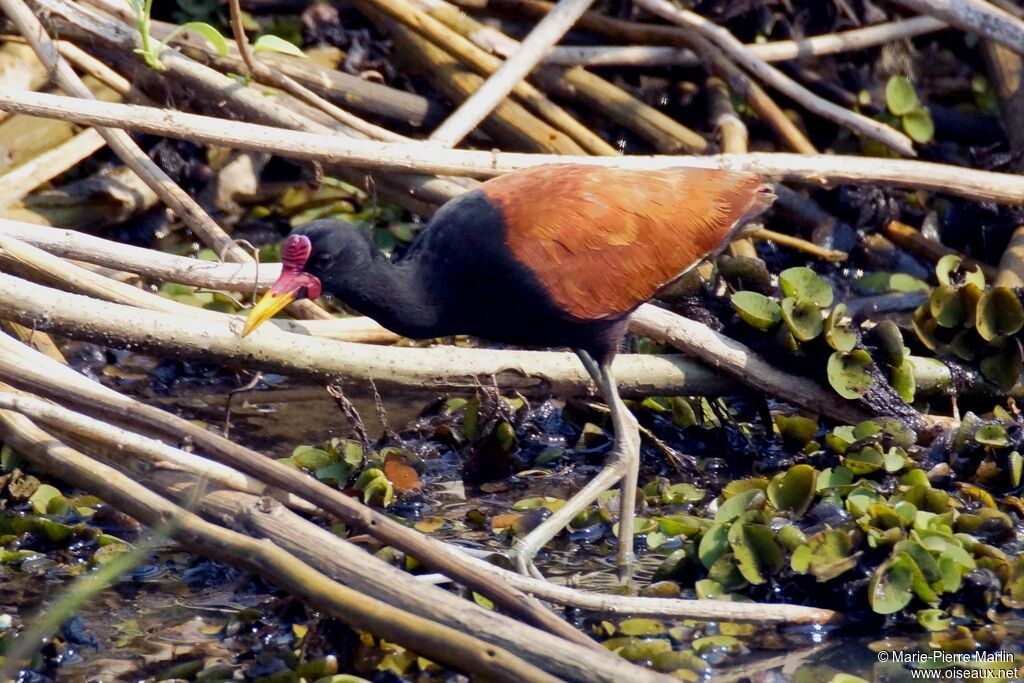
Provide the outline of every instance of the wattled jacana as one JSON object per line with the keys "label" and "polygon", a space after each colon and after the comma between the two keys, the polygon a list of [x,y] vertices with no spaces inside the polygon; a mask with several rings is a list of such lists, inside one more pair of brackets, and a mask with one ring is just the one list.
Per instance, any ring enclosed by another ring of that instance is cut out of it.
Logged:
{"label": "wattled jacana", "polygon": [[334,220],[317,220],[297,229],[284,241],[281,276],[250,313],[242,335],[247,334],[290,302],[301,297],[316,298],[323,289],[398,334],[417,339],[464,334],[513,345],[573,348],[608,403],[616,438],[603,470],[567,503],[512,548],[512,555],[520,571],[536,573],[532,560],[537,551],[603,492],[621,480],[618,563],[620,576],[627,578],[632,559],[633,518],[640,456],[639,426],[619,396],[610,365],[626,330],[628,315],[662,288],[707,257],[720,251],[747,221],[764,211],[775,197],[755,174],[685,168],[651,171],[618,170],[594,166],[561,164],[535,167],[495,178],[447,203],[428,221],[401,260],[391,261],[376,248],[366,234]]}

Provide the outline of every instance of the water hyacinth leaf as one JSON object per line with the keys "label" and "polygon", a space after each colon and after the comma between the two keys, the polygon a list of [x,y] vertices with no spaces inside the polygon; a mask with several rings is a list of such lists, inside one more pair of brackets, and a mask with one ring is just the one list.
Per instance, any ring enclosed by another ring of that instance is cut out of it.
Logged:
{"label": "water hyacinth leaf", "polygon": [[974,328],[969,328],[958,332],[953,338],[949,346],[953,353],[963,360],[968,361],[975,361],[982,353],[985,347],[985,342]]}
{"label": "water hyacinth leaf", "polygon": [[887,107],[894,116],[903,116],[919,107],[919,99],[913,87],[905,76],[893,75],[888,79],[885,89],[885,98]]}
{"label": "water hyacinth leaf", "polygon": [[905,358],[903,338],[899,328],[893,321],[887,319],[879,322],[876,326],[872,328],[867,336],[870,342],[876,349],[874,356],[877,362],[892,367],[897,367],[903,364]]}
{"label": "water hyacinth leaf", "polygon": [[933,291],[929,301],[929,309],[932,316],[940,326],[947,328],[958,328],[966,321],[966,307],[959,288],[951,285],[941,285]]}
{"label": "water hyacinth leaf", "polygon": [[704,680],[710,676],[710,666],[700,657],[691,651],[674,650],[656,655],[651,661],[651,665],[657,671],[668,674],[674,674],[682,680]]}
{"label": "water hyacinth leaf", "polygon": [[321,449],[306,445],[300,445],[294,449],[291,458],[296,465],[303,469],[313,471],[325,467],[334,463],[336,459],[328,452]]}
{"label": "water hyacinth leaf", "polygon": [[942,285],[954,286],[960,283],[957,276],[962,260],[958,255],[952,254],[948,254],[940,258],[936,265],[935,271],[938,282]]}
{"label": "water hyacinth leaf", "polygon": [[884,467],[887,472],[891,473],[895,473],[905,468],[909,461],[906,451],[898,447],[892,447],[887,451],[883,457]]}
{"label": "water hyacinth leaf", "polygon": [[1009,437],[1007,431],[1002,425],[994,424],[989,424],[981,427],[976,431],[974,437],[976,442],[980,445],[995,448],[1001,448],[1009,445]]}
{"label": "water hyacinth leaf", "polygon": [[743,321],[757,329],[767,331],[779,323],[781,319],[781,308],[775,300],[753,291],[741,291],[731,295],[731,305]]}
{"label": "water hyacinth leaf", "polygon": [[1017,384],[1024,366],[1024,351],[1019,340],[1015,337],[1008,339],[1004,348],[1000,351],[983,359],[979,365],[982,375],[1002,391],[1008,392]]}
{"label": "water hyacinth leaf", "polygon": [[948,614],[943,610],[937,609],[925,609],[917,611],[916,616],[917,622],[924,628],[933,632],[946,630],[952,624],[952,620]]}
{"label": "water hyacinth leaf", "polygon": [[741,641],[733,636],[721,635],[712,635],[695,639],[691,644],[694,650],[701,654],[714,650],[722,650],[728,652],[739,652],[741,645]]}
{"label": "water hyacinth leaf", "polygon": [[856,566],[860,553],[851,554],[852,543],[848,534],[835,530],[825,530],[810,537],[806,543],[795,550],[790,561],[792,569],[798,573],[814,575],[818,582],[825,582],[837,577]]}
{"label": "water hyacinth leaf", "polygon": [[662,581],[682,577],[687,567],[690,563],[690,553],[684,548],[679,548],[670,553],[661,563],[654,572],[652,576],[652,581]]}
{"label": "water hyacinth leaf", "polygon": [[775,532],[767,526],[756,524],[742,524],[738,523],[731,526],[728,533],[728,541],[735,557],[739,571],[750,584],[760,585],[767,580],[767,576],[775,573],[782,568],[785,558],[784,552]]}
{"label": "water hyacinth leaf", "polygon": [[981,294],[976,310],[975,325],[979,335],[988,342],[996,338],[1015,334],[1024,327],[1024,307],[1014,292],[1009,287],[994,287]]}
{"label": "water hyacinth leaf", "polygon": [[728,537],[728,526],[725,524],[714,524],[702,537],[697,550],[698,557],[705,568],[710,569],[715,562],[729,550]]}
{"label": "water hyacinth leaf", "polygon": [[851,351],[856,346],[857,340],[856,332],[844,317],[846,312],[846,304],[838,304],[831,310],[824,323],[825,341],[836,351]]}
{"label": "water hyacinth leaf", "polygon": [[774,421],[784,442],[795,448],[801,448],[813,439],[818,430],[818,421],[799,415],[788,416],[780,413],[774,415]]}
{"label": "water hyacinth leaf", "polygon": [[925,144],[929,142],[933,139],[935,132],[935,127],[934,122],[928,110],[923,108],[919,108],[909,112],[902,116],[902,125],[904,130],[911,139],[920,144]]}
{"label": "water hyacinth leaf", "polygon": [[904,293],[919,291],[926,291],[930,289],[927,283],[906,273],[873,272],[865,275],[854,282],[858,293],[867,295],[882,294],[891,292]]}
{"label": "water hyacinth leaf", "polygon": [[789,352],[796,352],[799,348],[799,343],[791,331],[789,325],[781,325],[776,328],[775,338],[780,347]]}
{"label": "water hyacinth leaf", "polygon": [[862,349],[857,349],[851,352],[845,353],[836,351],[830,357],[827,364],[827,373],[830,384],[837,393],[844,398],[852,400],[862,398],[874,383],[874,378],[867,372],[873,360],[868,352]]}
{"label": "water hyacinth leaf", "polygon": [[805,512],[814,498],[817,472],[812,466],[805,464],[799,464],[789,468],[786,472],[775,476],[771,481],[767,489],[767,496],[774,507],[781,511],[790,511],[799,516]]}
{"label": "water hyacinth leaf", "polygon": [[793,336],[800,341],[810,341],[822,333],[824,324],[819,307],[813,301],[799,301],[791,297],[783,299],[781,310],[782,317]]}
{"label": "water hyacinth leaf", "polygon": [[766,497],[763,489],[759,488],[754,488],[742,492],[730,498],[720,505],[715,515],[714,522],[729,522],[737,518],[748,510],[755,509],[761,509],[766,501]]}
{"label": "water hyacinth leaf", "polygon": [[662,504],[669,505],[687,503],[697,503],[703,500],[705,496],[705,491],[701,490],[689,483],[684,482],[670,485],[661,492],[660,496]]}
{"label": "water hyacinth leaf", "polygon": [[785,296],[793,298],[800,302],[810,302],[821,308],[825,308],[831,305],[833,301],[833,292],[831,286],[817,275],[812,269],[805,267],[796,267],[783,270],[779,277],[781,287]]}
{"label": "water hyacinth leaf", "polygon": [[632,618],[621,621],[617,627],[617,632],[622,635],[631,636],[658,636],[666,633],[667,629],[662,622],[654,619],[644,618]]}
{"label": "water hyacinth leaf", "polygon": [[57,516],[61,516],[67,513],[69,509],[69,505],[67,500],[58,488],[48,484],[40,484],[29,499],[30,504],[34,511],[39,514],[47,514]]}
{"label": "water hyacinth leaf", "polygon": [[834,468],[828,468],[820,472],[817,477],[816,484],[816,491],[819,492],[838,487],[848,486],[852,484],[854,475],[850,469],[844,466],[839,466]]}
{"label": "water hyacinth leaf", "polygon": [[913,366],[909,363],[905,363],[895,367],[891,371],[890,383],[905,403],[909,404],[913,403],[916,393],[916,379]]}
{"label": "water hyacinth leaf", "polygon": [[679,536],[695,536],[703,527],[700,518],[690,515],[680,514],[664,515],[658,519],[659,527],[662,532],[668,536],[672,537]]}
{"label": "water hyacinth leaf", "polygon": [[868,590],[869,603],[874,611],[879,614],[892,614],[905,608],[911,601],[913,597],[912,587],[913,579],[913,560],[903,553],[889,559],[877,568],[869,583]]}
{"label": "water hyacinth leaf", "polygon": [[949,351],[948,340],[943,338],[944,328],[940,327],[931,313],[929,305],[923,305],[916,309],[912,321],[913,328],[918,338],[929,350],[938,355],[947,355]]}
{"label": "water hyacinth leaf", "polygon": [[739,569],[737,559],[732,552],[727,552],[717,559],[709,569],[708,574],[709,578],[721,586],[725,592],[731,592],[741,590],[749,585],[749,583]]}

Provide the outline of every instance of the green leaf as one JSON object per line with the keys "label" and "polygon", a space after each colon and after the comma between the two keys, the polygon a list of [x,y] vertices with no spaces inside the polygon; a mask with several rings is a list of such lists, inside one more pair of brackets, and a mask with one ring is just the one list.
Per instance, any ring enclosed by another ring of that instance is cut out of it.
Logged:
{"label": "green leaf", "polygon": [[720,505],[715,515],[715,522],[728,522],[737,518],[749,509],[762,509],[765,499],[765,494],[763,490],[759,488],[754,488],[742,492],[730,498]]}
{"label": "green leaf", "polygon": [[992,341],[998,337],[1014,335],[1024,327],[1024,307],[1015,293],[1009,287],[994,287],[981,294],[976,310],[975,323],[979,335],[987,341]]}
{"label": "green leaf", "polygon": [[919,108],[905,114],[902,118],[903,129],[911,139],[920,144],[925,144],[929,142],[933,139],[935,132],[935,128],[933,120],[928,110],[923,108]]}
{"label": "green leaf", "polygon": [[811,301],[798,301],[791,297],[786,297],[781,305],[782,317],[794,337],[800,341],[810,341],[821,334],[824,324],[820,310],[816,304]]}
{"label": "green leaf", "polygon": [[812,269],[805,267],[793,267],[780,272],[780,284],[785,295],[802,302],[809,301],[821,308],[825,308],[831,305],[833,300],[833,292],[831,286],[817,275]]}
{"label": "green leaf", "polygon": [[704,534],[698,546],[698,557],[705,568],[710,569],[713,564],[723,555],[729,550],[728,539],[728,525],[720,523],[714,525]]}
{"label": "green leaf", "polygon": [[919,624],[926,629],[933,632],[946,630],[952,623],[952,619],[944,610],[936,609],[924,609],[917,612],[916,617]]}
{"label": "green leaf", "polygon": [[889,78],[885,88],[885,98],[888,109],[894,116],[902,116],[916,109],[919,105],[918,96],[907,78],[895,74]]}
{"label": "green leaf", "polygon": [[743,321],[759,330],[768,330],[775,326],[781,319],[781,308],[775,300],[753,291],[740,291],[733,294],[730,300],[732,306]]}
{"label": "green leaf", "polygon": [[862,349],[858,349],[848,353],[834,352],[830,357],[827,364],[827,373],[830,384],[841,397],[848,399],[858,399],[864,396],[874,383],[874,379],[868,372],[872,360],[868,352]]}
{"label": "green leaf", "polygon": [[48,484],[41,484],[32,495],[29,499],[31,506],[37,513],[61,516],[67,513],[69,506],[67,500],[57,488]]}
{"label": "green leaf", "polygon": [[253,44],[253,52],[257,52],[269,51],[293,56],[302,58],[306,57],[305,53],[298,47],[292,43],[277,36],[270,34],[259,36]]}
{"label": "green leaf", "polygon": [[783,549],[774,531],[765,525],[736,523],[732,525],[728,533],[729,544],[736,558],[739,571],[748,582],[757,585],[762,584],[767,580],[766,576],[773,574],[782,568],[785,558]]}
{"label": "green leaf", "polygon": [[860,553],[851,555],[852,543],[848,534],[834,530],[825,530],[810,537],[806,543],[795,550],[791,558],[791,566],[793,570],[803,574],[812,573],[819,582],[829,581],[856,566]]}
{"label": "green leaf", "polygon": [[181,25],[179,29],[183,31],[193,31],[202,35],[205,39],[211,43],[218,53],[222,56],[226,56],[230,50],[226,39],[217,29],[208,23],[197,21],[193,21]]}
{"label": "green leaf", "polygon": [[980,427],[975,434],[975,440],[981,445],[996,448],[1006,447],[1009,443],[1009,438],[1006,430],[1003,426],[995,424],[990,424]]}
{"label": "green leaf", "polygon": [[933,292],[929,300],[929,310],[939,325],[946,328],[955,328],[961,326],[966,318],[966,307],[959,288],[951,285],[940,285]]}
{"label": "green leaf", "polygon": [[873,610],[879,614],[890,614],[900,611],[908,605],[913,597],[912,587],[913,579],[913,560],[905,554],[901,553],[891,558],[878,567],[869,582],[868,593],[869,602]]}
{"label": "green leaf", "polygon": [[767,489],[767,497],[776,509],[782,511],[792,511],[798,516],[805,512],[814,498],[817,472],[812,466],[805,464],[798,464],[788,469],[785,473],[777,475],[772,479]]}

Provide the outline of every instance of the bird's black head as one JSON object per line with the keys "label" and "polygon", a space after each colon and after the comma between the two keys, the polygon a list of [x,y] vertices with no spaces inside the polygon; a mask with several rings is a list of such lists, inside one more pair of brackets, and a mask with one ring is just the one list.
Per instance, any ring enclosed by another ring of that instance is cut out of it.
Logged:
{"label": "bird's black head", "polygon": [[359,271],[373,256],[373,246],[368,237],[352,226],[335,220],[324,219],[311,222],[296,229],[286,238],[282,246],[282,273],[264,296],[249,313],[242,336],[246,335],[293,301],[304,298],[316,299],[323,289],[332,289],[333,281],[347,273]]}

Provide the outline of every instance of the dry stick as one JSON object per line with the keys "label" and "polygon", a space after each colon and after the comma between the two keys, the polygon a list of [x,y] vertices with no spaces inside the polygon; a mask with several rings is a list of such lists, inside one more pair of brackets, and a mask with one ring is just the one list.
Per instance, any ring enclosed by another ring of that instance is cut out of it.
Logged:
{"label": "dry stick", "polygon": [[[818,152],[804,134],[760,86],[728,59],[720,49],[697,33],[672,26],[641,24],[615,19],[596,12],[586,12],[578,23],[578,28],[639,43],[648,43],[660,40],[693,49],[705,64],[707,69],[727,82],[732,90],[745,99],[758,116],[772,129],[783,143],[792,150],[805,154],[814,154]],[[517,0],[513,5],[534,15],[546,13],[552,7],[546,0]],[[569,69],[565,76],[579,74],[590,76],[589,72],[579,69]]]}
{"label": "dry stick", "polygon": [[[0,317],[66,336],[183,357],[214,358],[226,362],[327,381],[343,378],[343,389],[373,380],[380,385],[427,393],[474,391],[482,378],[493,378],[501,385],[529,396],[586,395],[592,392],[592,383],[570,353],[545,351],[516,351],[439,347],[421,348],[375,347],[289,333],[271,327],[239,339],[244,319],[233,315],[217,320],[150,311],[70,294],[0,273],[0,291],[13,296],[0,302]],[[626,354],[617,357],[614,368],[623,394],[629,397],[677,393],[718,395],[736,388],[712,371],[696,363],[673,356]]]}
{"label": "dry stick", "polygon": [[[484,83],[483,77],[460,61],[456,56],[410,28],[366,7],[363,12],[395,38],[400,54],[406,62],[424,70],[433,87],[448,100],[458,102],[467,99]],[[557,154],[585,154],[584,148],[573,139],[529,110],[516,99],[507,99],[501,103],[482,124],[485,131],[492,137],[512,146],[527,150]]]}
{"label": "dry stick", "polygon": [[964,255],[938,241],[925,237],[918,229],[898,221],[891,221],[883,227],[882,234],[897,245],[922,257],[932,263],[936,263],[945,255],[956,255],[961,257],[963,265],[971,269],[980,268],[988,281],[992,282],[998,276],[998,270],[993,266]]}
{"label": "dry stick", "polygon": [[483,85],[454,112],[430,135],[429,139],[446,147],[455,147],[526,77],[550,48],[561,39],[577,20],[590,6],[594,0],[559,0],[554,9],[536,25],[521,43],[517,51],[508,57],[502,66],[487,79]]}
{"label": "dry stick", "polygon": [[[431,16],[404,0],[362,0],[358,3],[369,16],[373,10],[381,12],[418,33],[441,49],[452,54],[481,74],[486,75],[496,72],[501,66],[501,60],[481,50],[463,37],[450,30]],[[527,82],[519,81],[511,92],[536,114],[561,131],[590,153],[605,156],[615,156],[617,150],[587,128],[536,88]]]}
{"label": "dry stick", "polygon": [[[63,288],[97,297],[103,300],[151,310],[222,322],[231,319],[230,315],[183,304],[93,272],[4,233],[0,226],[0,262],[6,262],[18,275],[27,272],[42,280],[54,282]],[[274,324],[280,328],[296,333],[345,341],[365,343],[394,343],[402,337],[383,328],[371,319],[360,316],[319,321],[295,321],[275,320]],[[108,262],[121,267],[131,267],[113,255]],[[204,280],[203,287],[220,288],[217,281]],[[194,260],[181,257],[173,257],[177,263],[184,262],[187,266]],[[235,287],[239,285],[235,278],[222,278]],[[254,289],[253,281],[243,283],[249,292]],[[280,272],[279,264],[276,268],[271,268],[271,274]],[[267,289],[266,277],[260,289]],[[176,275],[172,271],[171,282]]]}
{"label": "dry stick", "polygon": [[824,185],[842,183],[861,185],[880,184],[933,191],[971,199],[1013,205],[1024,205],[1024,180],[1021,176],[916,160],[866,158],[857,156],[770,153],[728,154],[697,157],[659,156],[588,157],[441,149],[421,143],[388,143],[281,129],[133,105],[106,103],[10,89],[0,87],[0,110],[90,124],[120,127],[204,143],[265,152],[293,158],[318,160],[360,167],[435,174],[489,177],[519,169],[550,163],[573,163],[646,170],[680,167],[720,168],[726,170],[756,172],[780,180]]}
{"label": "dry stick", "polygon": [[[430,658],[484,677],[513,683],[522,680],[550,682],[559,680],[503,649],[486,643],[473,636],[412,614],[367,596],[330,579],[298,560],[275,544],[243,535],[207,522],[150,491],[116,470],[62,444],[24,418],[0,412],[0,426],[5,440],[39,467],[94,493],[115,507],[152,526],[170,523],[172,537],[190,549],[238,565],[265,576],[307,602],[332,614],[353,627],[363,628]],[[0,406],[7,410],[28,411],[34,402],[9,394],[0,394]]]}
{"label": "dry stick", "polygon": [[[156,194],[183,219],[198,236],[224,259],[239,262],[251,261],[251,256],[240,247],[214,222],[191,196],[183,190],[154,162],[144,152],[124,130],[100,127],[96,130],[120,159],[151,187]],[[92,94],[63,58],[37,18],[22,0],[0,0],[0,7],[31,45],[39,58],[54,75],[57,82],[64,91],[76,97],[88,100],[93,98]],[[292,310],[301,317],[325,318],[330,316],[311,302],[300,302]]]}
{"label": "dry stick", "polygon": [[[725,82],[715,77],[707,78],[706,87],[709,97],[711,121],[721,139],[721,150],[726,153],[746,153],[748,149],[748,132],[746,126],[736,114],[731,102],[729,89]],[[749,238],[731,241],[727,248],[729,254],[733,256],[756,258],[758,254]]]}
{"label": "dry stick", "polygon": [[66,171],[107,144],[95,129],[88,128],[70,139],[20,165],[13,170],[0,176],[0,185],[3,189],[3,193],[0,197],[0,209],[5,209],[19,202],[28,194],[43,184]]}
{"label": "dry stick", "polygon": [[[0,353],[0,377],[26,391],[64,402],[97,418],[117,422],[156,432],[176,441],[187,438],[201,451],[222,462],[246,461],[258,464],[261,468],[282,469],[290,479],[296,479],[295,472],[277,463],[269,463],[264,456],[209,432],[184,419],[119,394],[58,363],[50,362],[24,347],[0,337],[0,348],[12,357],[6,359]],[[579,608],[611,613],[752,622],[821,623],[834,620],[837,616],[830,610],[778,604],[765,605],[701,600],[697,601],[623,597],[588,593],[525,577],[467,557],[482,572],[544,599]],[[306,561],[319,556],[351,558],[350,562],[337,565],[338,569],[347,572],[372,561],[351,545],[317,527],[308,528],[301,534],[292,534],[289,549],[296,551],[306,547],[310,556],[297,552]],[[374,595],[384,589],[375,587],[383,581],[375,572],[383,570],[375,567],[369,574],[374,590],[362,589]],[[307,499],[320,508],[326,507],[321,496]],[[404,609],[420,612],[422,605],[415,607],[399,602]],[[392,574],[405,575],[394,567],[387,567]],[[475,608],[458,601],[466,612]],[[351,583],[351,575],[342,576],[347,585]],[[325,566],[322,560],[311,563],[318,567]],[[324,537],[313,543],[310,535]],[[326,537],[332,538],[335,543],[323,543]],[[496,641],[500,645],[510,647],[511,643]],[[260,525],[259,532],[264,533],[267,527]],[[276,535],[275,542],[279,542],[283,535]]]}
{"label": "dry stick", "polygon": [[[546,89],[563,97],[581,102],[590,109],[602,113],[617,124],[647,140],[658,151],[669,153],[681,152],[702,153],[708,150],[708,143],[703,137],[656,109],[645,104],[621,88],[598,76],[580,68],[564,70],[541,70],[534,72],[533,78]],[[503,53],[510,54],[518,48],[519,43],[500,32],[477,22],[453,6],[440,0],[411,0],[414,6],[436,21],[423,23],[425,28],[436,26],[439,34],[452,36],[450,44],[461,59],[466,60],[483,73],[493,73],[502,63],[490,53],[500,44]],[[619,153],[612,148],[612,155],[616,157]]]}
{"label": "dry stick", "polygon": [[892,0],[890,1],[923,14],[939,18],[949,24],[1004,45],[1019,54],[1024,55],[1024,21],[1002,9],[982,0]]}
{"label": "dry stick", "polygon": [[842,126],[849,128],[875,140],[906,156],[915,156],[912,142],[909,137],[887,125],[880,123],[860,114],[847,110],[814,94],[753,54],[725,28],[718,26],[694,12],[677,8],[665,0],[636,0],[637,5],[663,18],[695,31],[724,51],[727,55],[761,80],[775,88],[813,112]]}
{"label": "dry stick", "polygon": [[801,251],[821,259],[829,261],[844,261],[849,257],[846,252],[825,248],[810,241],[791,235],[762,228],[753,232],[752,237],[759,240],[771,241],[794,250]]}
{"label": "dry stick", "polygon": [[[929,16],[920,16],[904,20],[883,23],[852,30],[815,36],[797,40],[786,40],[744,45],[747,50],[766,62],[775,62],[831,55],[883,45],[949,28],[947,23]],[[663,46],[634,45],[630,46],[588,46],[554,47],[543,60],[543,64],[565,66],[698,66],[701,59],[690,50]]]}
{"label": "dry stick", "polygon": [[228,0],[232,31],[240,54],[253,77],[258,81],[280,89],[311,105],[320,109],[336,120],[373,139],[395,141],[409,141],[410,139],[364,120],[340,108],[280,71],[258,61],[247,39],[243,25],[239,0]]}

